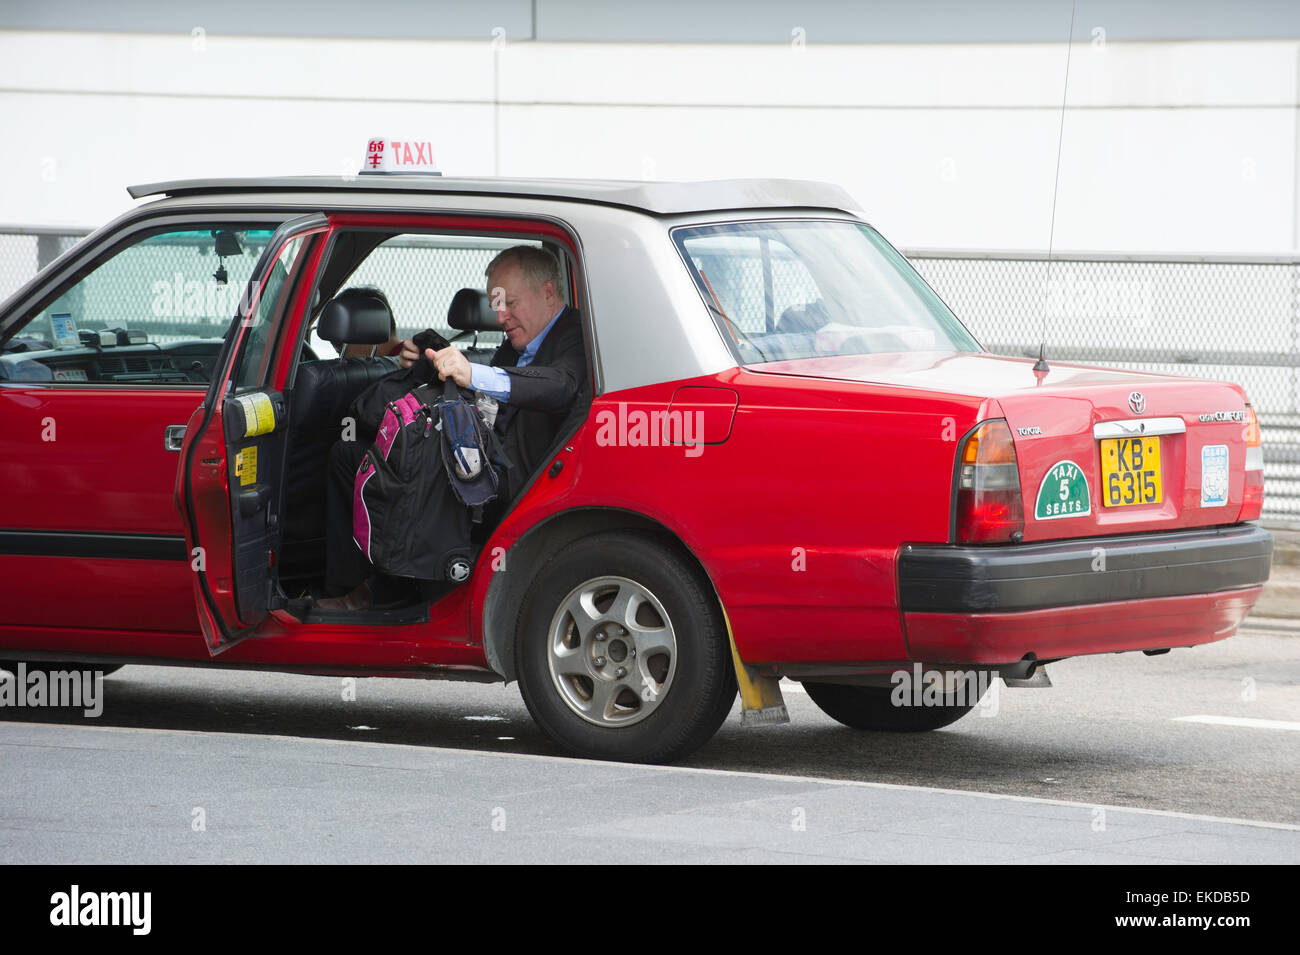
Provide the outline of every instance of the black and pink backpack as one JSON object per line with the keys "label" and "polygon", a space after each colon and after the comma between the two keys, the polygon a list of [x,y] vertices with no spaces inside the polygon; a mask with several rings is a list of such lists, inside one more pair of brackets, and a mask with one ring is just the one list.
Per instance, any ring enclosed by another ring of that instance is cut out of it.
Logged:
{"label": "black and pink backpack", "polygon": [[[472,568],[471,527],[481,519],[483,506],[496,498],[499,480],[494,463],[504,464],[495,434],[485,427],[473,402],[465,400],[450,379],[439,387],[435,378],[386,403],[373,442],[358,469],[354,482],[353,539],[376,569],[393,576],[430,580],[464,581]],[[394,375],[387,394],[399,380],[412,381],[428,363],[424,358],[410,369],[411,376]],[[366,401],[358,399],[363,415]]]}

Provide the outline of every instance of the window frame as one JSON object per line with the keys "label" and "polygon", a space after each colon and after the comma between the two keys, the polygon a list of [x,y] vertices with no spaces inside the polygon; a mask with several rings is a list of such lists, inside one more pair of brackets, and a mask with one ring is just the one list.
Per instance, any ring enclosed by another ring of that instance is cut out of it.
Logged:
{"label": "window frame", "polygon": [[877,229],[863,219],[844,215],[797,215],[788,216],[768,215],[697,221],[675,225],[668,230],[669,237],[710,319],[738,367],[760,372],[763,363],[746,360],[726,321],[706,295],[680,233],[728,226],[766,224],[778,225],[791,222],[843,223],[870,230],[883,246],[899,258],[910,268],[916,281],[934,296],[960,328],[974,343],[982,354],[986,349],[955,312],[901,252]]}
{"label": "window frame", "polygon": [[[265,297],[265,288],[259,291],[257,301],[253,303],[255,312],[260,313],[264,305],[268,310],[266,314],[264,346],[257,360],[258,374],[255,380],[245,383],[239,381],[245,362],[250,358],[247,351],[257,322],[250,323],[248,332],[240,342],[238,354],[234,356],[225,396],[244,394],[272,388],[273,375],[282,349],[281,343],[285,322],[292,319],[290,312],[299,297],[299,289],[305,270],[318,269],[319,233],[306,233],[290,237],[270,267],[272,273],[280,261],[280,255],[294,243],[302,243],[293,253],[282,284],[268,301]],[[257,277],[256,266],[250,282]]]}
{"label": "window frame", "polygon": [[[325,268],[334,252],[338,236],[346,232],[381,232],[393,237],[401,235],[463,235],[534,241],[541,239],[560,246],[564,254],[561,266],[568,279],[566,304],[582,314],[589,372],[594,390],[600,375],[595,342],[594,320],[589,311],[585,263],[576,231],[568,224],[552,217],[468,211],[415,211],[367,212],[349,209],[327,211],[330,228],[306,292],[306,301],[313,303],[299,321],[290,358],[277,354],[276,361],[279,368],[273,380],[283,380],[285,392],[293,388],[304,345],[309,345],[310,332],[325,301],[316,302]],[[355,268],[335,292],[347,287]],[[287,371],[282,368],[286,360],[290,363]]]}
{"label": "window frame", "polygon": [[[154,235],[219,227],[240,226],[242,231],[257,228],[268,228],[272,234],[285,222],[293,218],[293,214],[271,211],[233,211],[209,208],[164,215],[146,214],[114,223],[91,235],[50,265],[47,277],[39,275],[17,292],[9,301],[12,307],[5,310],[5,320],[0,335],[0,345],[18,335],[50,305],[112,258]],[[150,381],[128,382],[2,380],[0,387],[84,390],[102,389],[136,391],[168,390],[204,392],[209,388],[206,382],[168,382]],[[227,323],[227,332],[236,315],[232,315]]]}

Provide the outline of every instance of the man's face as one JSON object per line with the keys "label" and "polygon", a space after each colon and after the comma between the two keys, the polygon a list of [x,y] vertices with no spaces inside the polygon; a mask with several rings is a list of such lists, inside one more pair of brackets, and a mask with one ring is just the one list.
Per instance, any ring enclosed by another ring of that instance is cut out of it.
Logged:
{"label": "man's face", "polygon": [[488,292],[490,305],[497,313],[499,323],[512,347],[519,351],[540,334],[559,309],[560,303],[553,283],[547,281],[539,286],[531,285],[517,262],[505,262],[496,268],[488,279]]}

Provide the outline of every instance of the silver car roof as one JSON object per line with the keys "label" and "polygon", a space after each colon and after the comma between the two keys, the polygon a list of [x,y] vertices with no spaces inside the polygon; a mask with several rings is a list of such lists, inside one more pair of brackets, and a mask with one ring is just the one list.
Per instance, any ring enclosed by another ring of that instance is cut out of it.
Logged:
{"label": "silver car roof", "polygon": [[134,198],[165,194],[172,196],[261,192],[285,193],[302,191],[347,193],[400,192],[419,194],[542,198],[629,208],[660,216],[725,210],[787,208],[820,208],[847,211],[859,210],[860,206],[841,186],[813,181],[781,179],[748,179],[666,182],[599,180],[465,178],[391,173],[387,174],[361,174],[355,177],[323,176],[181,180],[130,186],[128,192]]}
{"label": "silver car roof", "polygon": [[[837,186],[800,180],[733,180],[690,182],[468,179],[408,174],[197,180],[131,187],[136,198],[163,193],[168,195],[123,216],[134,219],[151,209],[154,215],[220,208],[239,213],[269,206],[302,213],[332,210],[417,211],[544,217],[563,225],[576,236],[586,267],[584,274],[593,363],[600,392],[704,376],[735,367],[737,362],[668,233],[675,226],[737,218],[858,218],[856,201]],[[110,235],[121,223],[116,221],[100,231]]]}
{"label": "silver car roof", "polygon": [[[556,195],[515,195],[500,192],[501,180],[478,180],[492,185],[491,193],[402,191],[392,186],[375,190],[329,177],[294,180],[295,188],[284,190],[276,179],[239,180],[235,191],[185,192],[154,201],[122,217],[143,222],[142,215],[211,215],[213,207],[239,214],[270,208],[301,214],[334,210],[540,217],[560,225],[574,235],[586,266],[583,273],[594,367],[600,392],[710,375],[735,367],[737,362],[670,235],[673,227],[733,220],[801,218],[860,219],[852,212],[823,206],[787,207],[766,205],[658,214],[610,202],[572,198],[574,183],[544,182]],[[631,183],[628,187],[709,185]],[[120,227],[121,219],[100,232],[109,237]],[[251,181],[262,186],[250,190],[241,184]]]}

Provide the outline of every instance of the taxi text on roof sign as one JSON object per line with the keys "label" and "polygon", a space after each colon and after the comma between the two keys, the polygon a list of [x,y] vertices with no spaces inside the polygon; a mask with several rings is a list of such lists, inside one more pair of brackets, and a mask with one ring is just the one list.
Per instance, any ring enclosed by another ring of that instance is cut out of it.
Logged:
{"label": "taxi text on roof sign", "polygon": [[440,175],[434,164],[433,146],[431,141],[372,138],[368,142],[366,156],[361,172],[365,174],[403,172]]}

